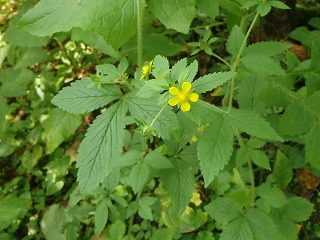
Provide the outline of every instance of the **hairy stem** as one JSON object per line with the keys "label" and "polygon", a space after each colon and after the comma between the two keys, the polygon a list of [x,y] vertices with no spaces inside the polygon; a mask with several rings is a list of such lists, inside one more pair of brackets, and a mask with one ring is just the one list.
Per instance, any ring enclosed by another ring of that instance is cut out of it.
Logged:
{"label": "hairy stem", "polygon": [[143,65],[143,18],[144,4],[144,0],[136,0],[137,2],[137,43],[138,67],[142,67]]}

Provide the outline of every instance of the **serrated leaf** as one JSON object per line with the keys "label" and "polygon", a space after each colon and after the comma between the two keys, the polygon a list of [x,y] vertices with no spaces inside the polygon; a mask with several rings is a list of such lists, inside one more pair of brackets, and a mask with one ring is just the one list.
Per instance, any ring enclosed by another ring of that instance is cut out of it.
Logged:
{"label": "serrated leaf", "polygon": [[192,173],[189,168],[189,164],[183,160],[172,159],[172,163],[174,167],[169,169],[163,170],[159,173],[165,190],[172,199],[172,205],[173,211],[176,215],[180,216],[184,212],[186,207],[189,203],[191,198],[194,191],[194,177]]}
{"label": "serrated leaf", "polygon": [[49,111],[49,117],[43,122],[44,130],[43,134],[46,144],[48,154],[52,153],[62,142],[66,140],[73,135],[76,130],[82,123],[82,119],[80,116],[74,115],[56,108]]}
{"label": "serrated leaf", "polygon": [[150,167],[158,169],[172,168],[173,166],[169,159],[164,156],[161,154],[155,151],[150,151],[146,156],[144,160]]}
{"label": "serrated leaf", "polygon": [[265,153],[259,150],[256,150],[250,149],[250,156],[253,162],[258,166],[264,169],[271,170],[269,160]]}
{"label": "serrated leaf", "polygon": [[320,170],[320,123],[318,122],[316,122],[308,133],[306,137],[306,144],[305,148],[306,152],[306,159],[311,165],[313,167]]}
{"label": "serrated leaf", "polygon": [[253,239],[253,234],[247,221],[246,220],[246,219],[239,218],[226,225],[221,234],[220,240],[246,240]]}
{"label": "serrated leaf", "polygon": [[153,75],[156,77],[161,76],[165,73],[169,73],[169,62],[167,58],[159,55],[157,55],[154,59],[153,63],[153,67],[152,74]]}
{"label": "serrated leaf", "polygon": [[[162,107],[163,106],[159,106],[155,99],[140,99],[132,94],[130,98],[127,99],[127,101],[132,118],[133,117],[140,120],[142,122],[146,122],[149,126],[153,122],[152,128],[156,131],[159,136],[165,139],[178,139],[180,135],[180,126],[176,116],[171,110],[169,106],[162,110],[161,114],[159,115],[158,114]],[[159,117],[156,118],[157,114]]]}
{"label": "serrated leaf", "polygon": [[91,0],[81,0],[77,1],[71,0],[42,0],[33,8],[26,13],[22,18],[19,25],[24,30],[34,35],[43,36],[50,36],[57,32],[65,32],[69,31],[74,27],[79,27],[86,31],[93,31],[103,36],[107,43],[111,45],[116,49],[120,47],[136,33],[136,9],[134,1],[122,0],[112,1],[114,0],[95,0],[94,5]]}
{"label": "serrated leaf", "polygon": [[141,151],[134,149],[130,149],[129,151],[124,154],[123,155],[120,159],[118,163],[119,166],[124,167],[130,166],[134,164],[140,160],[144,159],[143,158]]}
{"label": "serrated leaf", "polygon": [[235,15],[236,16],[241,16],[241,6],[242,6],[239,2],[232,0],[217,0],[219,4],[220,7],[224,8],[229,12]]}
{"label": "serrated leaf", "polygon": [[276,62],[270,57],[262,55],[248,55],[241,58],[241,61],[246,68],[253,72],[270,75],[286,75],[285,71],[281,68],[279,64]]}
{"label": "serrated leaf", "polygon": [[256,191],[257,195],[259,196],[264,200],[271,206],[275,208],[279,208],[283,206],[288,202],[287,199],[284,194],[281,190],[275,187],[271,187],[271,186],[265,183],[259,186]]}
{"label": "serrated leaf", "polygon": [[203,175],[205,183],[205,187],[209,185],[213,179],[223,168],[228,162],[230,158],[233,148],[233,134],[231,130],[231,127],[226,120],[224,116],[220,115],[215,115],[215,119],[211,119],[214,123],[207,127],[206,128],[203,133],[199,140],[197,150],[200,163],[201,171]]}
{"label": "serrated leaf", "polygon": [[210,91],[219,86],[220,86],[228,81],[237,74],[234,72],[229,71],[227,72],[218,72],[210,74],[204,76],[199,78],[192,83],[192,86],[196,93],[204,93],[208,91]]}
{"label": "serrated leaf", "polygon": [[276,8],[283,9],[290,9],[290,7],[289,7],[284,3],[280,1],[268,1],[268,3],[272,6]]}
{"label": "serrated leaf", "polygon": [[108,200],[109,199],[105,198],[101,200],[101,202],[97,205],[96,209],[94,221],[95,227],[95,235],[98,236],[99,236],[105,227],[108,219]]}
{"label": "serrated leaf", "polygon": [[278,151],[277,153],[276,160],[274,164],[273,171],[273,175],[276,180],[277,184],[281,189],[285,189],[290,182],[292,178],[292,170],[291,165],[289,160],[282,152]]}
{"label": "serrated leaf", "polygon": [[268,2],[263,2],[259,4],[257,8],[257,11],[260,15],[262,17],[266,16],[271,10],[271,4]]}
{"label": "serrated leaf", "polygon": [[145,84],[141,87],[137,93],[137,96],[143,98],[149,98],[156,95],[159,95],[160,92],[164,91],[164,90],[168,85],[167,81],[164,79],[153,79],[145,82]]}
{"label": "serrated leaf", "polygon": [[157,201],[157,199],[156,198],[144,196],[139,199],[139,204],[138,213],[141,217],[150,221],[152,221],[153,220],[153,216],[151,207],[149,207]]}
{"label": "serrated leaf", "polygon": [[229,222],[241,216],[243,213],[242,207],[234,200],[232,199],[219,197],[206,206],[205,207],[206,212],[214,219],[217,221],[222,222]]}
{"label": "serrated leaf", "polygon": [[279,130],[284,134],[288,136],[295,136],[307,133],[311,128],[315,120],[315,118],[313,114],[305,103],[304,101],[293,101],[287,108],[285,112],[281,117],[279,123]]}
{"label": "serrated leaf", "polygon": [[151,10],[155,15],[166,27],[166,28],[173,29],[179,32],[186,34],[189,32],[189,28],[192,21],[195,16],[195,0],[178,0],[174,1],[168,0],[150,0],[148,3]]}
{"label": "serrated leaf", "polygon": [[299,197],[293,197],[291,198],[290,198],[288,203],[280,210],[281,212],[281,216],[284,217],[288,218],[296,222],[302,222],[307,220],[310,216],[313,210],[314,205],[307,200],[303,198]]}
{"label": "serrated leaf", "polygon": [[241,109],[234,109],[229,113],[228,118],[230,120],[231,124],[238,128],[239,130],[248,134],[255,137],[262,138],[260,139],[273,140],[282,141],[282,139],[269,124],[265,119],[261,117],[257,114],[255,112]]}
{"label": "serrated leaf", "polygon": [[180,74],[187,66],[187,58],[184,58],[180,60],[173,65],[171,70],[170,77],[171,79],[176,80],[178,79]]}
{"label": "serrated leaf", "polygon": [[216,1],[209,1],[211,2],[204,0],[199,0],[201,1],[197,1],[197,8],[204,13],[213,20],[219,15],[219,3]]}
{"label": "serrated leaf", "polygon": [[99,87],[92,82],[89,78],[84,78],[86,79],[76,81],[69,86],[64,88],[52,99],[52,103],[58,107],[68,112],[76,114],[80,114],[92,111],[106,105],[112,101],[121,98],[122,94],[119,88],[115,85],[110,85]]}
{"label": "serrated leaf", "polygon": [[228,52],[234,57],[236,57],[240,49],[242,44],[245,39],[245,36],[238,25],[235,25],[232,29],[232,30],[227,41],[226,47]]}
{"label": "serrated leaf", "polygon": [[79,153],[76,166],[79,168],[78,173],[79,189],[83,192],[89,192],[95,189],[113,169],[116,165],[116,161],[120,159],[123,145],[124,131],[124,117],[127,111],[126,107],[122,102],[118,102],[100,114],[89,128],[82,143],[80,144]]}
{"label": "serrated leaf", "polygon": [[130,183],[134,192],[136,193],[140,192],[147,181],[149,177],[150,169],[146,162],[144,161],[140,161],[131,169],[129,177]]}
{"label": "serrated leaf", "polygon": [[111,224],[106,235],[110,237],[113,240],[123,240],[125,239],[124,236],[126,232],[126,227],[125,223],[124,223],[120,220],[116,220],[115,222]]}
{"label": "serrated leaf", "polygon": [[[305,100],[306,105],[312,109],[316,115],[320,116],[320,93],[320,89],[317,91],[316,91],[309,97]],[[319,79],[315,79],[315,85],[318,84],[319,84],[320,86],[320,81],[317,80]],[[318,77],[319,76],[315,77],[318,78]],[[318,81],[319,83],[317,83]],[[307,82],[308,84],[308,81]],[[307,86],[308,88],[308,85]]]}
{"label": "serrated leaf", "polygon": [[252,55],[259,55],[268,56],[270,57],[283,52],[292,47],[292,45],[274,41],[269,41],[267,42],[261,42],[255,43],[251,45],[247,46],[243,54],[243,56]]}
{"label": "serrated leaf", "polygon": [[35,47],[33,48],[27,48],[25,52],[24,52],[22,56],[20,56],[16,64],[15,63],[14,69],[23,68],[33,65],[37,63],[45,62],[50,60],[53,58],[42,48]]}

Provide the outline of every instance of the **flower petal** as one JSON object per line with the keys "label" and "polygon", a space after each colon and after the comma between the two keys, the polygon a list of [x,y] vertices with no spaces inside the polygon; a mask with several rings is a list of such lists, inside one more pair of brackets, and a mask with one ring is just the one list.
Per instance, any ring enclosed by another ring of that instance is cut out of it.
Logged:
{"label": "flower petal", "polygon": [[184,93],[188,93],[186,92],[190,91],[192,86],[190,82],[184,82],[182,85],[182,92]]}
{"label": "flower petal", "polygon": [[184,113],[185,112],[189,111],[191,107],[189,103],[187,101],[182,103],[181,104],[181,109]]}
{"label": "flower petal", "polygon": [[188,100],[189,100],[193,102],[197,102],[199,99],[199,95],[196,93],[190,93],[188,96]]}
{"label": "flower petal", "polygon": [[179,89],[175,87],[170,87],[169,92],[170,93],[173,95],[179,95],[180,93]]}
{"label": "flower petal", "polygon": [[168,100],[168,104],[171,106],[174,106],[178,104],[180,100],[179,101],[179,97],[174,97]]}

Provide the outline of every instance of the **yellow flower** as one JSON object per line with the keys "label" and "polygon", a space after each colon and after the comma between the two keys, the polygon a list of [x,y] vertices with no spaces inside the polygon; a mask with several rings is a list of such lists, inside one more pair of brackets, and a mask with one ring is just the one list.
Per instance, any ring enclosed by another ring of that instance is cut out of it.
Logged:
{"label": "yellow flower", "polygon": [[142,68],[142,75],[140,79],[146,78],[147,79],[149,78],[149,74],[150,74],[152,69],[153,59],[148,65],[144,65]]}
{"label": "yellow flower", "polygon": [[170,106],[174,106],[180,103],[181,105],[180,107],[183,112],[186,112],[190,110],[190,103],[188,102],[189,100],[192,102],[197,102],[199,99],[199,95],[195,93],[189,93],[189,90],[190,92],[192,86],[190,82],[185,82],[182,84],[182,88],[181,91],[176,87],[171,87],[169,90],[170,94],[174,95],[175,96],[170,99],[169,99],[168,103]]}

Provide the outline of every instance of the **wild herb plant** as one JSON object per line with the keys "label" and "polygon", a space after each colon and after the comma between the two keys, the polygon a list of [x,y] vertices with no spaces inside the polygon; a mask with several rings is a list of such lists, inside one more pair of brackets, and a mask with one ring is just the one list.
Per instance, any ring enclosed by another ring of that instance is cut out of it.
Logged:
{"label": "wild herb plant", "polygon": [[[79,31],[80,37],[98,46],[114,59],[115,64],[107,63],[95,65],[96,74],[78,80],[65,87],[52,99],[52,103],[59,108],[51,111],[53,121],[59,124],[59,134],[69,136],[80,123],[80,116],[94,112],[99,114],[89,127],[80,145],[76,162],[77,172],[77,186],[70,195],[69,210],[63,211],[55,205],[47,211],[56,216],[61,213],[66,219],[60,230],[68,240],[77,235],[77,228],[72,228],[72,221],[78,218],[71,213],[80,200],[94,195],[95,212],[94,216],[95,234],[100,235],[109,223],[106,239],[177,239],[184,233],[200,229],[196,239],[212,239],[219,236],[221,240],[240,239],[298,239],[297,225],[309,218],[313,210],[313,204],[289,191],[288,186],[293,177],[292,169],[307,165],[316,171],[320,170],[320,104],[319,64],[320,50],[316,44],[311,44],[311,59],[301,62],[289,49],[291,45],[274,41],[250,43],[250,36],[259,19],[268,14],[272,8],[289,9],[283,2],[270,0],[235,1],[153,0],[145,1],[77,0],[43,0],[22,16],[19,25],[23,31],[43,37],[64,31]],[[220,62],[219,70],[200,76],[198,61],[187,57],[174,62],[161,54],[147,60],[143,57],[149,54],[144,49],[146,23],[144,18],[146,11],[152,11],[165,27],[187,35],[196,9],[214,19],[219,13],[219,7],[237,16],[238,22],[232,25],[226,40],[211,36],[211,29],[207,30],[198,42],[190,42],[188,46],[193,47],[192,55],[203,52]],[[118,49],[136,34],[136,61]],[[304,163],[292,161],[292,155],[297,149],[298,144],[303,146]],[[226,56],[219,56],[214,47],[219,40],[225,44]],[[63,140],[47,145],[48,154],[54,150]],[[306,85],[297,92],[295,84],[302,79]],[[50,240],[50,226],[43,226],[44,235]],[[138,67],[133,74],[132,69],[136,62]],[[137,216],[142,226],[136,227]],[[102,40],[106,42],[102,47],[97,42]],[[44,218],[43,223],[51,222]]]}

